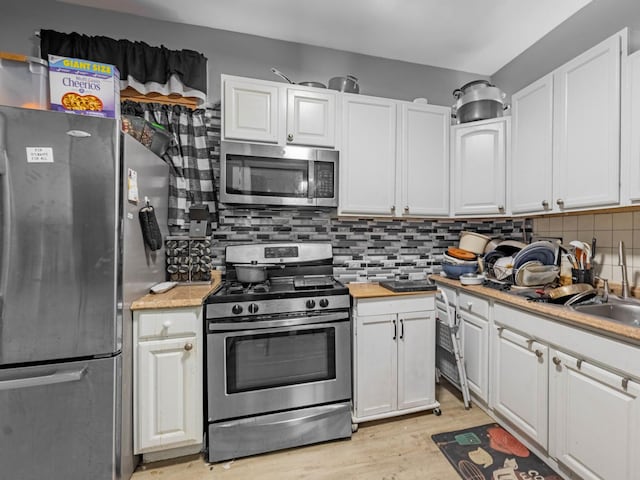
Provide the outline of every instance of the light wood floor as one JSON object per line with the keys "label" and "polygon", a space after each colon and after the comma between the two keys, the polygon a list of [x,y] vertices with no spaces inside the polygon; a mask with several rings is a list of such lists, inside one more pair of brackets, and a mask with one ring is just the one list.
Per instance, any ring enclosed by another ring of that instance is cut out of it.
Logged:
{"label": "light wood floor", "polygon": [[350,440],[341,440],[238,459],[233,461],[208,464],[200,457],[190,457],[140,466],[131,480],[237,480],[332,479],[385,480],[459,480],[460,478],[430,438],[432,434],[461,429],[489,423],[494,421],[477,406],[465,411],[458,392],[444,382],[437,388],[437,397],[441,404],[442,416],[435,416],[430,411],[382,421],[362,423]]}

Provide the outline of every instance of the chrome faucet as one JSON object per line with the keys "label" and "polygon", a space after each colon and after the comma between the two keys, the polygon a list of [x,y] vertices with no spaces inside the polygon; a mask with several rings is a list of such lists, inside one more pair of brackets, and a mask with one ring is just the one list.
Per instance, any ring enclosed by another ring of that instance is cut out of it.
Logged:
{"label": "chrome faucet", "polygon": [[622,280],[622,290],[621,297],[625,299],[630,297],[628,278],[627,271],[626,258],[624,246],[624,242],[620,240],[618,251],[619,258],[618,259],[618,265],[621,266]]}
{"label": "chrome faucet", "polygon": [[607,303],[609,299],[609,288],[608,279],[603,278],[599,277],[595,277],[595,280],[599,282],[603,282],[603,290],[601,298],[601,302],[603,303]]}

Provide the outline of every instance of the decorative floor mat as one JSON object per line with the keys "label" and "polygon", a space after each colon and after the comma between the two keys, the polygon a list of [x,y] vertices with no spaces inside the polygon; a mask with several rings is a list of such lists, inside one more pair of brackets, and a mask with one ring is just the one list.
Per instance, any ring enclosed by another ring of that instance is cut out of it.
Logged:
{"label": "decorative floor mat", "polygon": [[560,476],[541,460],[519,441],[496,423],[481,426],[463,430],[432,435],[432,439],[464,480],[562,480]]}

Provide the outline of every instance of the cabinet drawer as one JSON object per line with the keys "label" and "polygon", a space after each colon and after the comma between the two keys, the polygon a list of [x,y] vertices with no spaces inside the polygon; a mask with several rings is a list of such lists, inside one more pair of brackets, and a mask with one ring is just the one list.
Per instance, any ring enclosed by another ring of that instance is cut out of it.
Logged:
{"label": "cabinet drawer", "polygon": [[435,295],[431,294],[425,295],[414,295],[381,297],[366,299],[358,299],[356,303],[357,315],[374,315],[397,314],[420,311],[431,311],[435,309]]}
{"label": "cabinet drawer", "polygon": [[201,330],[201,307],[196,308],[182,309],[165,309],[140,311],[137,315],[138,321],[138,338],[151,337],[173,337],[181,335],[191,335],[198,334]]}
{"label": "cabinet drawer", "polygon": [[458,305],[461,310],[467,311],[488,319],[489,315],[489,303],[488,301],[472,295],[466,294],[468,293],[460,292],[458,300]]}

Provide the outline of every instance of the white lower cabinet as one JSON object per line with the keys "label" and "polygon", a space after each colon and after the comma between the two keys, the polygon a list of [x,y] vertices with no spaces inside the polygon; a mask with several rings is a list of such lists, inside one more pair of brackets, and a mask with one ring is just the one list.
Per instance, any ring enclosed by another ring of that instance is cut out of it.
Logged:
{"label": "white lower cabinet", "polygon": [[198,452],[203,440],[203,384],[202,369],[203,361],[202,320],[202,307],[134,311],[134,450],[136,454],[152,452],[193,445]]}
{"label": "white lower cabinet", "polygon": [[609,370],[592,364],[560,351],[551,349],[552,359],[550,373],[550,425],[549,454],[586,480],[625,479],[629,480],[637,478],[640,467],[638,452],[640,445],[640,384]]}
{"label": "white lower cabinet", "polygon": [[511,422],[540,446],[546,450],[548,437],[547,431],[548,421],[548,347],[538,342],[503,327],[496,327],[494,331],[494,340],[493,344],[494,358],[491,390],[492,390],[493,410]]}
{"label": "white lower cabinet", "polygon": [[462,347],[468,386],[470,391],[485,402],[488,402],[488,346],[489,324],[487,320],[472,314],[460,310],[460,324],[462,331],[461,335],[463,347]]}
{"label": "white lower cabinet", "polygon": [[435,398],[435,319],[433,295],[417,295],[394,299],[387,297],[354,300],[354,349],[354,405],[353,420],[357,422],[394,416],[421,410],[440,407]]}
{"label": "white lower cabinet", "polygon": [[639,350],[637,346],[621,342],[534,314],[497,303],[494,307],[494,328],[492,332],[492,374],[490,388],[490,407],[497,417],[539,447],[567,478],[578,478],[586,480],[635,480],[640,470],[640,394],[640,366],[637,361]]}

